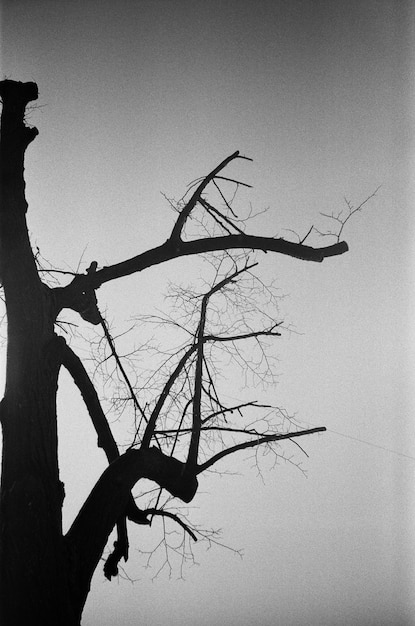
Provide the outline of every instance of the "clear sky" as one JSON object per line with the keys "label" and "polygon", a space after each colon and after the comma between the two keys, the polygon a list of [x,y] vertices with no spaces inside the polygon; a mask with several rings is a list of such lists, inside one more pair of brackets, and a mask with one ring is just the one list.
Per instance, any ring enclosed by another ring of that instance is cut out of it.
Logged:
{"label": "clear sky", "polygon": [[[29,119],[41,132],[27,152],[26,173],[31,236],[46,258],[61,266],[76,267],[83,253],[85,266],[95,259],[101,266],[127,258],[166,240],[175,218],[161,194],[179,198],[187,185],[237,149],[255,160],[235,166],[232,172],[255,186],[247,199],[257,209],[270,208],[253,226],[255,233],[290,236],[286,228],[305,235],[312,223],[324,230],[326,224],[320,214],[343,209],[345,196],[355,205],[381,185],[378,194],[344,231],[351,252],[316,265],[268,254],[260,261],[264,279],[276,278],[284,295],[285,318],[302,334],[286,335],[278,344],[278,385],[267,395],[307,425],[326,425],[328,433],[301,441],[310,458],[299,457],[309,477],[284,462],[260,479],[242,456],[227,466],[241,475],[205,480],[190,517],[206,527],[223,528],[223,543],[245,549],[242,561],[228,550],[195,548],[199,566],[184,569],[185,581],[161,574],[153,583],[136,548],[148,549],[146,530],[133,531],[128,574],[139,582],[107,582],[98,570],[84,614],[83,626],[149,624],[156,626],[201,624],[312,626],[415,624],[414,476],[415,472],[413,285],[414,14],[409,1],[211,1],[44,1],[3,0],[1,15],[1,77],[38,82],[41,106]],[[69,520],[106,464],[80,405],[64,376],[60,388],[60,441]],[[98,300],[122,329],[130,315],[161,305],[165,283],[185,275],[186,264],[174,264],[101,287]],[[239,381],[235,380],[228,395],[238,399]]]}

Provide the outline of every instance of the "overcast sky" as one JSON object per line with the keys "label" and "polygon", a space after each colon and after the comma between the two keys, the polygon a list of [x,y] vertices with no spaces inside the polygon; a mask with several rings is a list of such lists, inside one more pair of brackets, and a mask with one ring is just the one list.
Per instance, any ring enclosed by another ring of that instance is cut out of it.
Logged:
{"label": "overcast sky", "polygon": [[[290,237],[289,228],[303,236],[313,223],[322,230],[328,226],[320,214],[345,209],[344,196],[355,206],[381,185],[377,195],[344,231],[350,253],[315,265],[269,254],[260,259],[263,280],[275,278],[286,296],[283,312],[299,333],[284,336],[278,344],[278,384],[267,396],[308,425],[326,425],[327,433],[302,441],[309,459],[288,443],[285,452],[304,464],[308,478],[292,465],[282,463],[262,481],[243,455],[227,466],[241,475],[206,479],[190,513],[196,524],[223,529],[223,543],[245,550],[242,561],[228,550],[195,548],[199,566],[186,568],[184,582],[175,568],[170,581],[164,572],[154,581],[135,548],[147,549],[146,530],[133,531],[128,574],[138,582],[107,582],[99,568],[84,613],[83,626],[149,624],[153,626],[211,624],[308,626],[367,625],[385,626],[415,624],[414,577],[414,505],[415,441],[413,376],[414,352],[413,311],[414,229],[413,206],[414,17],[410,2],[382,1],[125,1],[2,1],[1,76],[39,84],[39,107],[28,118],[41,132],[27,152],[26,172],[30,235],[45,257],[61,267],[76,267],[83,254],[84,270],[93,259],[101,265],[118,262],[166,240],[175,218],[161,192],[179,199],[189,182],[204,174],[237,149],[255,160],[232,166],[233,173],[255,187],[244,198],[255,210],[270,209],[253,223],[254,233]],[[60,387],[60,442],[67,497],[66,521],[71,518],[106,465],[80,402],[63,376]],[[166,283],[186,276],[186,263],[174,264],[103,286],[98,293],[100,304],[121,329],[130,315],[162,304]],[[241,384],[236,379],[229,389],[229,398],[239,398]]]}

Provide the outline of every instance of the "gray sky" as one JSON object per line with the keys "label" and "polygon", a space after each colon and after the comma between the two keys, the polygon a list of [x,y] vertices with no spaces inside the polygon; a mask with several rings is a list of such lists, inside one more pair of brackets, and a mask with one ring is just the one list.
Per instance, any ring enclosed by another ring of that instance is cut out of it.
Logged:
{"label": "gray sky", "polygon": [[[199,566],[185,569],[185,581],[161,574],[153,583],[136,548],[148,549],[147,530],[133,530],[128,574],[139,581],[106,582],[99,568],[84,614],[84,626],[147,623],[157,626],[225,623],[294,626],[415,624],[414,581],[414,503],[415,439],[412,365],[414,361],[413,295],[413,13],[408,2],[269,1],[86,2],[2,1],[1,75],[12,79],[38,82],[41,106],[29,119],[41,133],[28,150],[26,164],[28,216],[33,243],[56,265],[76,267],[84,251],[85,267],[93,260],[103,265],[123,260],[165,240],[175,219],[160,191],[179,199],[189,182],[208,171],[237,148],[255,161],[233,166],[232,172],[255,187],[245,198],[256,209],[270,208],[253,223],[255,233],[288,236],[287,228],[304,235],[313,223],[322,230],[328,225],[320,215],[345,208],[345,195],[355,206],[382,184],[377,196],[344,230],[351,252],[316,265],[268,254],[261,261],[261,276],[277,280],[283,294],[286,318],[301,334],[285,335],[278,344],[278,385],[266,395],[308,425],[326,425],[328,433],[301,441],[309,456],[308,460],[287,443],[286,454],[302,462],[308,478],[287,462],[260,478],[243,455],[225,465],[241,475],[206,479],[189,513],[192,521],[223,530],[222,542],[245,550],[242,561],[228,550],[195,548]],[[62,475],[66,485],[68,523],[106,464],[79,402],[64,377],[60,387]],[[118,323],[152,305],[161,306],[166,282],[186,274],[186,263],[174,264],[101,287],[98,301]],[[235,379],[228,397],[239,398],[240,384]]]}

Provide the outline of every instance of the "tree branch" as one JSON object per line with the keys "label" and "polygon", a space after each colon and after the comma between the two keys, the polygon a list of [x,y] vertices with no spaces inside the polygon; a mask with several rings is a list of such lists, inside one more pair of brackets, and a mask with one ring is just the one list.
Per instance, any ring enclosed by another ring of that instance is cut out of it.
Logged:
{"label": "tree branch", "polygon": [[[92,288],[97,288],[103,283],[144,270],[150,267],[179,257],[221,250],[238,249],[252,249],[275,252],[305,261],[322,262],[325,258],[343,254],[349,250],[345,241],[319,248],[314,248],[300,243],[288,241],[282,238],[275,238],[241,234],[212,237],[184,242],[180,241],[174,243],[170,240],[159,246],[130,259],[110,266],[104,267],[96,272],[91,281]],[[83,276],[84,281],[89,277]]]}
{"label": "tree branch", "polygon": [[[111,431],[94,386],[80,359],[66,343],[64,339],[60,337],[61,358],[62,364],[72,377],[81,394],[87,408],[98,437],[98,446],[105,451],[109,464],[119,458],[119,450]],[[127,562],[129,545],[125,515],[133,522],[143,525],[149,525],[150,523],[145,513],[138,508],[130,492],[125,511],[116,521],[117,529],[117,540],[114,544],[114,551],[110,554],[104,567],[104,573],[108,579],[117,574],[117,564],[122,557]]]}
{"label": "tree branch", "polygon": [[132,488],[142,477],[151,480],[185,502],[190,502],[197,491],[198,482],[195,476],[185,479],[183,475],[184,463],[174,458],[165,455],[155,447],[149,449],[129,450],[109,465],[95,485],[65,537],[65,541],[73,571],[73,580],[77,580],[77,589],[73,590],[81,606],[83,606],[88,593],[92,576],[114,526],[126,509]]}
{"label": "tree branch", "polygon": [[280,323],[276,323],[268,329],[260,331],[253,331],[248,333],[244,333],[237,335],[226,336],[208,335],[205,336],[205,341],[224,342],[230,342],[239,340],[259,337],[266,336],[281,336],[281,333],[274,330],[276,327],[280,326]]}
{"label": "tree branch", "polygon": [[[214,179],[216,174],[232,160],[236,158],[243,158],[236,152],[225,160],[202,181],[194,194],[180,214],[173,228],[170,238],[157,247],[131,258],[96,271],[96,265],[85,274],[76,276],[68,286],[53,289],[57,310],[56,314],[63,308],[70,308],[81,313],[84,318],[94,324],[100,323],[95,314],[95,303],[93,291],[106,282],[142,271],[150,267],[179,257],[223,250],[240,249],[270,251],[275,252],[305,261],[322,262],[325,258],[343,254],[349,249],[346,242],[340,241],[328,246],[316,248],[306,245],[302,242],[294,242],[279,238],[265,237],[245,234],[232,223],[238,233],[187,241],[183,241],[180,236],[184,225],[193,207],[199,199],[206,210],[211,211],[215,208],[201,198],[200,194],[209,182]],[[215,209],[226,223],[231,223],[228,219]],[[90,316],[90,308],[94,314]]]}
{"label": "tree branch", "polygon": [[239,275],[257,265],[256,264],[247,265],[243,268],[234,272],[216,284],[203,296],[201,305],[200,318],[196,336],[196,343],[197,351],[193,400],[193,414],[192,431],[187,458],[185,471],[193,474],[197,465],[197,461],[199,448],[201,427],[202,423],[201,412],[201,404],[203,380],[204,342],[204,332],[205,328],[207,309],[210,297],[221,290],[228,284],[234,282]]}
{"label": "tree branch", "polygon": [[144,421],[148,423],[148,419],[144,411],[139,403],[131,383],[115,347],[115,342],[109,331],[108,326],[105,320],[101,314],[97,305],[97,310],[100,322],[102,328],[112,354],[121,373],[129,391],[131,400],[133,401],[134,405],[139,412]]}
{"label": "tree branch", "polygon": [[170,238],[173,241],[179,241],[185,224],[191,212],[199,200],[204,190],[207,186],[217,175],[224,168],[233,160],[240,158],[250,160],[246,157],[240,156],[239,151],[237,151],[229,156],[223,161],[205,177],[203,179],[185,206],[181,211],[177,220],[172,230]]}
{"label": "tree branch", "polygon": [[244,442],[223,450],[212,457],[207,461],[197,467],[196,474],[199,474],[207,469],[224,457],[240,450],[258,446],[264,443],[267,443],[285,439],[290,439],[319,432],[327,431],[325,427],[317,427],[315,428],[291,433],[287,433],[272,435],[267,435],[263,437],[260,437],[254,441]]}
{"label": "tree branch", "polygon": [[175,381],[176,381],[187,361],[196,350],[197,348],[197,344],[194,344],[185,352],[164,386],[162,391],[148,421],[142,440],[141,445],[142,448],[148,448],[155,429],[156,422],[163,406]]}
{"label": "tree branch", "polygon": [[72,377],[81,394],[87,408],[96,432],[98,436],[98,447],[103,449],[110,463],[119,457],[119,451],[104,413],[95,388],[86,371],[80,359],[66,343],[61,336],[62,348],[62,364]]}
{"label": "tree branch", "polygon": [[[248,407],[261,408],[266,408],[271,409],[273,405],[259,404],[255,401],[251,401],[230,407],[224,407],[212,413],[205,418],[201,422],[202,426],[201,430],[210,430],[212,427],[204,427],[203,424],[205,424],[209,421],[220,415],[224,415],[227,413],[232,413],[237,410],[241,416],[242,414],[241,409]],[[191,428],[182,428],[180,424],[179,427],[175,428],[156,430],[156,434],[164,436],[184,434],[191,432]],[[189,405],[191,401],[190,399]]]}
{"label": "tree branch", "polygon": [[194,378],[192,409],[192,431],[189,446],[185,469],[186,473],[194,474],[197,463],[200,437],[201,419],[201,400],[202,396],[204,343],[203,339],[206,320],[206,313],[209,295],[205,295],[202,300],[201,310],[199,324],[196,335],[196,339],[195,343],[197,351]]}
{"label": "tree branch", "polygon": [[345,197],[345,201],[348,208],[348,216],[343,216],[342,210],[339,214],[330,213],[332,214],[321,213],[322,216],[326,217],[335,221],[339,223],[340,225],[337,233],[333,232],[323,233],[315,229],[320,235],[325,236],[335,236],[339,242],[342,233],[344,228],[349,219],[356,213],[361,211],[366,203],[374,197],[382,186],[380,185],[356,207],[353,207],[350,202]]}
{"label": "tree branch", "polygon": [[231,414],[235,411],[238,411],[241,416],[242,414],[241,409],[246,407],[263,408],[273,408],[272,405],[264,404],[260,404],[256,400],[229,407],[225,407],[211,414],[202,420],[202,425],[215,417],[219,415],[223,415],[230,412]]}
{"label": "tree branch", "polygon": [[192,538],[197,543],[197,537],[189,527],[178,515],[162,509],[149,508],[145,510],[146,514],[154,516],[160,516],[167,517],[173,520],[181,526]]}
{"label": "tree branch", "polygon": [[[232,234],[230,230],[226,227],[228,226],[232,228],[241,234],[244,234],[244,231],[234,224],[233,221],[226,216],[212,205],[206,200],[201,198],[199,202],[217,223],[230,234]],[[219,220],[223,220],[227,226],[226,226]]]}

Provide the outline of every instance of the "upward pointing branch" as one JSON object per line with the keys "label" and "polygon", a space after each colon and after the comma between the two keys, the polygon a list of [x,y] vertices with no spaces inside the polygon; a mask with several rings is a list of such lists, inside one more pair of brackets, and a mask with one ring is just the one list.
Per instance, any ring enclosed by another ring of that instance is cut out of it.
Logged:
{"label": "upward pointing branch", "polygon": [[173,241],[178,241],[181,237],[184,226],[191,212],[199,200],[204,190],[210,182],[214,180],[218,173],[226,167],[232,160],[238,159],[252,160],[247,157],[241,156],[237,150],[223,161],[204,178],[180,213],[178,218],[172,230],[170,238]]}
{"label": "upward pointing branch", "polygon": [[206,315],[210,297],[222,289],[228,284],[234,282],[237,276],[258,264],[254,263],[234,272],[215,285],[203,296],[200,315],[200,319],[196,339],[197,352],[195,372],[195,377],[193,401],[193,415],[192,432],[186,464],[185,471],[190,473],[194,473],[197,466],[201,427],[202,426],[201,407],[203,376],[203,369],[204,355]]}
{"label": "upward pointing branch", "polygon": [[141,448],[145,449],[149,447],[155,428],[157,420],[173,385],[179,376],[185,365],[188,360],[196,350],[196,346],[192,345],[184,354],[177,365],[164,386],[162,391],[148,421],[141,443]]}

